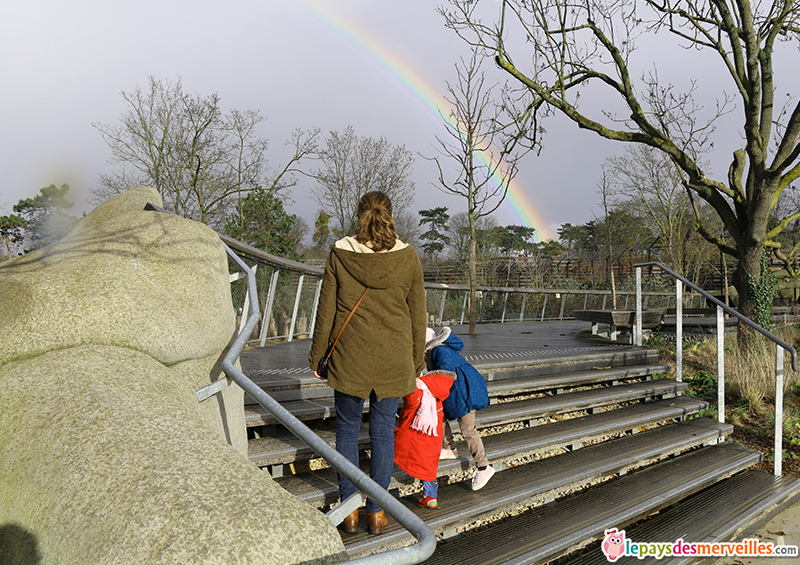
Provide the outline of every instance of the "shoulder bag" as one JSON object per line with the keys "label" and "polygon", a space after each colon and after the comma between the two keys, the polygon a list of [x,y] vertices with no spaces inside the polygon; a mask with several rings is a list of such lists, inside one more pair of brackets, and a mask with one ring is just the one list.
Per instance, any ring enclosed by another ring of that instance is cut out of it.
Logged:
{"label": "shoulder bag", "polygon": [[363,299],[370,287],[367,287],[349,314],[334,341],[328,347],[325,353],[318,363],[317,374],[321,379],[327,379],[328,364],[330,356],[341,335],[351,318]]}

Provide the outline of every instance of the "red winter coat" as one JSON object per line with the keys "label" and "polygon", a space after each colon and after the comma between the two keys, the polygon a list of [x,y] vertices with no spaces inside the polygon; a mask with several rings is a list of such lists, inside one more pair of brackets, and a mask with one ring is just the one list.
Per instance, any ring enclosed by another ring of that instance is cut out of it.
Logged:
{"label": "red winter coat", "polygon": [[402,406],[399,411],[398,425],[395,429],[395,462],[399,468],[412,477],[425,481],[431,481],[436,479],[438,470],[438,463],[441,452],[443,415],[442,401],[448,397],[452,385],[456,377],[455,373],[448,371],[437,371],[424,374],[420,377],[436,399],[436,406],[438,419],[437,428],[437,435],[433,436],[412,428],[411,424],[420,406],[423,393],[419,388],[412,393],[404,397]]}

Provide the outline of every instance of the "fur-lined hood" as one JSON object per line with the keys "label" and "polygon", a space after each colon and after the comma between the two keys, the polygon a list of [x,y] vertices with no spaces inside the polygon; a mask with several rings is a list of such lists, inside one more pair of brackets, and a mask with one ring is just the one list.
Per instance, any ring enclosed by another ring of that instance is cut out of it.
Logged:
{"label": "fur-lined hood", "polygon": [[393,249],[383,252],[376,253],[366,246],[361,244],[351,237],[347,237],[337,241],[331,252],[354,279],[362,285],[377,289],[383,289],[406,284],[410,273],[414,271],[419,263],[416,251],[410,246],[397,239]]}
{"label": "fur-lined hood", "polygon": [[451,333],[451,328],[447,327],[443,327],[439,334],[437,335],[432,328],[428,328],[426,332],[426,341],[425,350],[427,351],[437,346],[442,344],[450,337]]}
{"label": "fur-lined hood", "polygon": [[456,372],[445,370],[438,370],[434,371],[423,371],[419,378],[427,385],[432,395],[440,401],[444,401],[448,396],[454,381],[457,377]]}
{"label": "fur-lined hood", "polygon": [[[376,253],[373,249],[367,245],[361,243],[351,236],[347,236],[333,243],[335,248],[360,253]],[[409,246],[408,244],[403,242],[398,238],[396,237],[395,244],[392,249],[380,252],[382,253],[397,251]]]}

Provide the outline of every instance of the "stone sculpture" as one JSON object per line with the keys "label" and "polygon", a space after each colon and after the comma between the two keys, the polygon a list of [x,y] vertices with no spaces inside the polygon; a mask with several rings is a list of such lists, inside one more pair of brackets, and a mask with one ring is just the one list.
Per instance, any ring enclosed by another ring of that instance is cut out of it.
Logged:
{"label": "stone sculpture", "polygon": [[334,563],[344,559],[344,548],[334,526],[317,510],[297,500],[247,460],[242,391],[235,385],[201,404],[194,391],[221,376],[219,362],[236,331],[225,252],[217,235],[203,224],[168,214],[143,210],[147,201],[161,206],[161,198],[154,189],[136,188],[105,202],[85,217],[68,236],[56,244],[0,264],[0,451],[0,553],[16,564],[189,564]]}

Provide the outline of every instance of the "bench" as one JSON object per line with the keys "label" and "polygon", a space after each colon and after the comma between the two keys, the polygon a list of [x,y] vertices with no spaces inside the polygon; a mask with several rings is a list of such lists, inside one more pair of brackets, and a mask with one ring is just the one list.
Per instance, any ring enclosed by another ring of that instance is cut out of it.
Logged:
{"label": "bench", "polygon": [[[636,310],[618,310],[578,310],[573,313],[576,320],[588,321],[592,323],[592,335],[598,335],[598,327],[600,323],[609,326],[609,339],[613,341],[617,340],[620,328],[627,329],[632,328],[635,323]],[[649,328],[655,327],[660,324],[665,312],[663,309],[652,309],[642,311],[642,328]]]}

